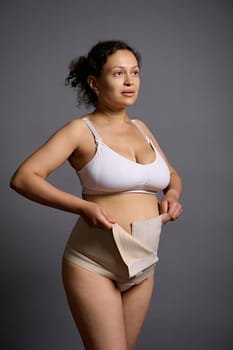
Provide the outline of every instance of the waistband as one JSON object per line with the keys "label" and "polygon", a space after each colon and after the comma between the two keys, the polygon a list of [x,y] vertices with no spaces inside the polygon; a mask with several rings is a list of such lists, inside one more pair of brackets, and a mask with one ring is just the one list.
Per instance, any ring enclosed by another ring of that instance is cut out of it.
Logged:
{"label": "waistband", "polygon": [[157,252],[162,224],[163,215],[142,221],[134,221],[132,224],[132,235],[125,231],[118,223],[114,223],[111,230],[90,227],[81,217],[78,220],[71,233],[71,235],[67,243],[67,246],[87,256],[111,271],[116,275],[123,279],[126,279],[135,276],[143,270],[155,264],[158,260]]}

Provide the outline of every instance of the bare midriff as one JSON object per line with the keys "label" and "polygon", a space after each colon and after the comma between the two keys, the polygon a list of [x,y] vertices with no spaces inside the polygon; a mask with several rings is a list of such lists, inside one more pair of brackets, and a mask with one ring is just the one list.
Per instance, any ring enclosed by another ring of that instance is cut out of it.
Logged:
{"label": "bare midriff", "polygon": [[152,194],[140,193],[123,193],[121,194],[99,195],[83,195],[83,198],[94,203],[98,204],[105,209],[112,219],[117,220],[115,221],[127,231],[131,233],[131,223],[134,221],[141,221],[146,220],[159,215],[158,205],[158,201],[156,195]]}

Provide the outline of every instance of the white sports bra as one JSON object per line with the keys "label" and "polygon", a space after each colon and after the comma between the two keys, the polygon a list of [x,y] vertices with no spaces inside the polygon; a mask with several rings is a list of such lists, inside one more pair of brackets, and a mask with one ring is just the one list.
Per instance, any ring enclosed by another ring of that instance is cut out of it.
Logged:
{"label": "white sports bra", "polygon": [[103,142],[90,120],[85,117],[81,119],[85,122],[95,138],[96,146],[96,152],[92,159],[77,172],[82,186],[82,194],[108,194],[130,192],[137,192],[154,194],[161,190],[165,189],[168,185],[170,180],[170,172],[168,166],[155,147],[151,139],[146,134],[143,129],[139,126],[135,120],[131,120],[134,124],[142,133],[154,151],[156,158],[152,163],[146,164],[140,164],[121,155],[112,149]]}

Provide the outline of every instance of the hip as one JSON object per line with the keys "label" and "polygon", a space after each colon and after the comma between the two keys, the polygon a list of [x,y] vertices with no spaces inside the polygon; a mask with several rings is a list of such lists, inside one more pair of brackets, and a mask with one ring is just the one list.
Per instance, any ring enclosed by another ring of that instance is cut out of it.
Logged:
{"label": "hip", "polygon": [[75,252],[83,254],[94,261],[103,266],[122,278],[130,278],[139,272],[153,265],[158,261],[158,257],[157,253],[162,225],[162,215],[145,220],[132,222],[132,232],[128,232],[122,228],[119,224],[113,224],[111,230],[90,227],[81,216],[75,225],[65,248],[64,256],[69,259],[75,261]]}

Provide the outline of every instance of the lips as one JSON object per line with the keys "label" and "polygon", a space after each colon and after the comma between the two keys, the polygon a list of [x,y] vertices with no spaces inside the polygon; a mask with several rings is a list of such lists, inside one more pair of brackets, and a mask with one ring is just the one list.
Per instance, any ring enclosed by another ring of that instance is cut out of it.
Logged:
{"label": "lips", "polygon": [[126,91],[122,91],[122,95],[127,96],[132,96],[136,93],[135,92],[134,90],[124,90]]}

